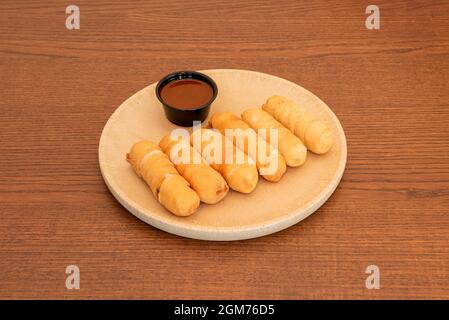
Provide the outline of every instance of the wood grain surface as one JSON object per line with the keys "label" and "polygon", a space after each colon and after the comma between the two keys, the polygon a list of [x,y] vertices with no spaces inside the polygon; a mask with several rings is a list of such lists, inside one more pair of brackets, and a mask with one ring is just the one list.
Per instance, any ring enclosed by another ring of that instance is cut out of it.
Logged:
{"label": "wood grain surface", "polygon": [[[38,0],[29,1],[1,0],[0,5],[0,215],[0,298],[74,299],[89,298],[270,298],[279,299],[342,298],[385,299],[400,298],[449,298],[449,1],[376,1],[381,13],[381,30],[366,30],[365,25],[367,1],[226,1],[220,0],[208,1],[72,1],[81,9],[81,29],[69,31],[65,26],[65,8],[73,2]],[[109,116],[124,99],[169,72],[180,69],[210,69],[214,68],[250,69],[272,74],[294,81],[322,98],[338,116],[346,132],[348,145],[348,163],[342,182],[330,200],[313,216],[282,232],[250,241],[214,243],[185,239],[162,232],[140,221],[120,206],[107,189],[100,174],[97,155],[100,133]],[[380,267],[381,290],[365,289],[365,268],[372,263]],[[81,290],[67,290],[65,268],[71,264],[79,265],[81,273]]]}

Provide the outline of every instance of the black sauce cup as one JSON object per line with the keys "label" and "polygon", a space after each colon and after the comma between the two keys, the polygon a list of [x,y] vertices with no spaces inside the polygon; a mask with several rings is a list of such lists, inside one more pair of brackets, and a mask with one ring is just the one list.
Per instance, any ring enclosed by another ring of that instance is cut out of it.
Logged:
{"label": "black sauce cup", "polygon": [[[209,113],[212,102],[214,101],[217,95],[218,91],[216,83],[208,76],[202,73],[194,71],[179,71],[177,72],[171,73],[161,79],[158,83],[155,90],[157,97],[163,106],[166,117],[171,122],[177,125],[185,127],[192,126],[194,121],[199,121],[203,122],[207,117]],[[161,92],[162,88],[171,82],[176,80],[180,80],[182,79],[192,79],[201,81],[209,85],[213,91],[212,98],[207,103],[192,109],[179,109],[166,103],[161,96]]]}

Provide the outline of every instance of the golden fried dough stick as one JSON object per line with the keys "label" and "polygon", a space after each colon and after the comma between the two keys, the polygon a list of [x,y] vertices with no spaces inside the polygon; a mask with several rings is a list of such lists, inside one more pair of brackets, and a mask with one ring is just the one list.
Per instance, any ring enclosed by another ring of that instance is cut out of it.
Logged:
{"label": "golden fried dough stick", "polygon": [[126,156],[127,161],[131,164],[136,174],[142,178],[148,185],[154,195],[164,207],[177,216],[188,216],[194,213],[199,206],[200,202],[199,196],[194,190],[189,187],[189,183],[179,174],[168,158],[154,142],[144,140],[133,145],[130,151]]}
{"label": "golden fried dough stick", "polygon": [[[211,167],[210,167],[197,151],[191,147],[189,141],[184,139],[172,140],[170,138],[170,133],[161,139],[159,145],[164,152],[169,156],[170,160],[174,163],[176,168],[183,177],[189,182],[191,186],[198,194],[202,202],[209,204],[215,204],[224,198],[228,192],[229,188],[223,177]],[[176,161],[175,157],[181,157],[182,153],[187,156],[183,161]]]}
{"label": "golden fried dough stick", "polygon": [[303,141],[307,148],[311,151],[318,154],[323,154],[330,150],[333,144],[334,139],[331,130],[327,127],[325,123],[319,120],[306,110],[298,105],[293,101],[278,95],[274,95],[268,99],[262,108],[269,113],[276,119],[290,130]]}
{"label": "golden fried dough stick", "polygon": [[307,150],[302,141],[265,111],[257,108],[245,110],[242,114],[242,119],[261,135],[261,130],[266,129],[266,141],[275,146],[275,140],[274,142],[271,136],[270,129],[273,129],[277,131],[278,141],[278,149],[285,159],[287,165],[293,167],[297,167],[301,165],[305,162],[307,155]]}
{"label": "golden fried dough stick", "polygon": [[239,149],[229,140],[218,131],[207,129],[196,129],[191,135],[191,145],[198,150],[209,164],[216,170],[222,174],[231,189],[243,193],[249,193],[254,190],[258,182],[258,172],[254,161],[249,156]]}
{"label": "golden fried dough stick", "polygon": [[260,173],[267,181],[276,182],[280,180],[286,171],[286,165],[285,160],[278,150],[274,148],[257,134],[250,126],[236,115],[230,112],[218,112],[213,115],[209,121],[210,126],[218,130],[223,134],[226,135],[226,130],[234,130],[232,139],[234,144],[255,160],[258,169]]}

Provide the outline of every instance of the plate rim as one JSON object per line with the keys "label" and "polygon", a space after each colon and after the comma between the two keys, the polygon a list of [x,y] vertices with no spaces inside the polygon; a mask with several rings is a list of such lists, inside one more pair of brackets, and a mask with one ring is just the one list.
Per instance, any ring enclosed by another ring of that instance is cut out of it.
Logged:
{"label": "plate rim", "polygon": [[324,101],[314,94],[300,85],[288,80],[269,74],[250,70],[236,69],[206,69],[198,71],[206,73],[211,72],[236,72],[257,74],[273,78],[277,81],[281,81],[297,87],[317,99],[324,104],[333,120],[337,124],[337,128],[342,136],[342,151],[339,159],[339,163],[335,174],[326,186],[324,190],[319,193],[323,196],[310,202],[308,206],[273,219],[241,227],[213,227],[199,226],[180,221],[173,223],[162,220],[145,213],[146,210],[138,203],[119,194],[116,190],[120,190],[111,177],[110,178],[105,170],[106,165],[101,151],[105,148],[104,133],[113,118],[117,117],[128,101],[148,88],[157,85],[157,82],[152,83],[139,90],[126,99],[115,109],[106,122],[101,133],[98,150],[98,154],[100,170],[104,181],[110,192],[121,205],[135,216],[146,223],[166,232],[180,236],[199,240],[218,241],[236,241],[260,237],[281,231],[307,218],[321,207],[330,197],[339,185],[346,167],[347,157],[347,143],[345,133],[341,124],[338,118],[332,110]]}

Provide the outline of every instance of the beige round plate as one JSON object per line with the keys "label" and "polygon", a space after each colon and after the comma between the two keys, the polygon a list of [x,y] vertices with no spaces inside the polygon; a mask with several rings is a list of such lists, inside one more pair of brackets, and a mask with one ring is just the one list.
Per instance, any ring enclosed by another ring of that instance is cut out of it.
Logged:
{"label": "beige round plate", "polygon": [[327,154],[319,156],[309,152],[307,162],[299,168],[289,168],[280,182],[270,183],[261,178],[257,187],[253,193],[246,195],[231,191],[222,201],[215,205],[202,204],[197,212],[188,218],[176,217],[160,205],[150,191],[149,187],[136,175],[125,159],[126,154],[134,143],[142,139],[149,139],[158,143],[161,137],[176,127],[165,118],[162,107],[155,95],[155,84],[150,85],[132,96],[119,106],[105,125],[99,144],[99,160],[102,174],[107,185],[114,196],[123,206],[140,219],[162,230],[185,237],[207,240],[236,240],[253,238],[273,233],[286,228],[304,219],[318,209],[330,196],[337,187],[345,168],[347,150],[344,132],[338,119],[326,104],[310,92],[294,83],[271,75],[251,71],[222,69],[203,71],[216,81],[219,92],[217,98],[212,106],[210,115],[216,111],[230,111],[240,115],[243,110],[250,107],[260,107],[269,96],[276,94],[283,95],[294,100],[325,121],[332,129],[336,137],[335,145]]}

